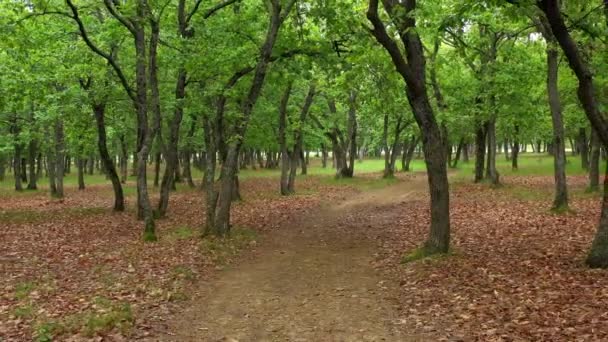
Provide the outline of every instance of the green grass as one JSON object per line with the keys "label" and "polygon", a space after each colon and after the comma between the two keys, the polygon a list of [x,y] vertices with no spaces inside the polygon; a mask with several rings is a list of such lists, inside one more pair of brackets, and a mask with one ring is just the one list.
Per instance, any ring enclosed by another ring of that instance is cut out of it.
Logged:
{"label": "green grass", "polygon": [[34,328],[34,335],[35,341],[52,341],[57,337],[63,334],[72,333],[81,333],[85,336],[90,338],[100,334],[104,334],[114,330],[118,330],[124,335],[128,335],[135,319],[130,304],[125,302],[120,302],[101,297],[96,297],[92,308],[85,311],[69,315],[64,317],[60,320],[51,320],[40,318]]}
{"label": "green grass", "polygon": [[[519,155],[518,162],[518,170],[512,170],[511,161],[506,161],[504,154],[499,154],[496,161],[498,172],[503,176],[517,175],[522,176],[548,176],[553,175],[554,171],[553,160],[552,156],[545,154],[524,153]],[[566,175],[584,175],[588,172],[581,167],[581,161],[579,156],[575,156],[567,155]],[[457,170],[459,177],[472,177],[474,173],[475,163],[473,159],[467,163],[459,162]],[[605,166],[601,165],[600,169]]]}
{"label": "green grass", "polygon": [[15,298],[19,300],[23,300],[28,298],[30,293],[36,289],[37,285],[35,282],[29,281],[25,281],[27,282],[22,282],[16,285],[15,290],[15,295],[14,293]]}
{"label": "green grass", "polygon": [[185,226],[181,226],[176,229],[172,230],[168,233],[167,238],[168,240],[173,241],[186,240],[191,238],[196,234],[195,230],[189,227]]}
{"label": "green grass", "polygon": [[[522,176],[549,176],[553,174],[553,157],[545,154],[522,153],[519,157],[519,170],[511,170],[511,162],[506,160],[503,154],[497,154],[497,168],[501,176],[517,175]],[[362,184],[361,187],[369,189],[389,185],[390,181],[386,183],[380,182],[372,184],[366,180],[362,180],[356,176],[360,175],[383,172],[384,166],[384,159],[378,158],[374,158],[355,162],[355,180],[338,180],[334,183],[338,185],[344,184],[351,185]],[[0,197],[32,196],[41,193],[48,193],[48,178],[44,177],[38,180],[39,190],[34,191],[25,190],[21,192],[14,191],[13,178],[7,175],[6,179],[0,183]],[[453,181],[467,181],[473,178],[475,164],[473,159],[467,163],[460,161],[457,169],[451,169]],[[239,177],[243,180],[254,178],[278,178],[280,174],[280,169],[244,169],[239,172]],[[336,171],[329,162],[327,168],[322,168],[320,158],[312,158],[308,171],[308,176],[334,176]],[[581,169],[580,156],[571,156],[568,152],[566,171],[568,175],[584,175],[588,171]],[[103,175],[96,173],[92,175],[85,175],[85,182],[86,186],[99,185],[109,185],[110,181]],[[64,182],[69,197],[69,191],[76,191],[77,185],[77,177],[76,170],[72,170],[71,174],[66,175]],[[136,194],[135,184],[136,180],[134,176],[130,176],[127,184],[123,186],[124,195],[131,196]],[[415,172],[425,171],[425,162],[421,159],[414,159],[411,163],[411,170]],[[193,179],[198,186],[203,176],[203,171],[192,168]],[[148,182],[152,193],[158,190],[152,186],[154,172],[151,165],[148,174]],[[177,183],[177,192],[188,192],[193,190],[184,183]],[[109,186],[105,191],[110,196],[112,191]]]}
{"label": "green grass", "polygon": [[323,182],[330,185],[350,186],[363,191],[370,190],[379,189],[399,182],[398,178],[370,178],[356,177],[351,178],[346,178],[324,177]]}

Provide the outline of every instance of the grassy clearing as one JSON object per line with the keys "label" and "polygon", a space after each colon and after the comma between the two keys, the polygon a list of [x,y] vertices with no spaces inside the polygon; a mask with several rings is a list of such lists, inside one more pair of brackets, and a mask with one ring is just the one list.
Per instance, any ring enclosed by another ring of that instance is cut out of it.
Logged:
{"label": "grassy clearing", "polygon": [[[554,170],[553,161],[553,157],[546,154],[540,154],[526,153],[520,155],[518,159],[518,170],[512,170],[511,161],[507,161],[502,154],[497,157],[497,168],[500,174],[506,176],[518,175],[519,176],[548,176],[553,175]],[[566,171],[567,175],[583,175],[588,172],[581,167],[581,161],[579,156],[575,156],[567,155]],[[457,170],[459,177],[472,177],[474,173],[475,163],[472,159],[469,163],[459,162]]]}
{"label": "grassy clearing", "polygon": [[[519,158],[519,169],[514,172],[511,168],[511,162],[506,160],[502,154],[497,155],[497,168],[501,175],[519,175],[523,176],[534,175],[553,175],[553,158],[546,154],[522,153]],[[19,193],[15,192],[12,177],[8,176],[0,185],[0,195],[21,196],[27,196],[43,191],[48,191],[48,178],[44,177],[38,180],[39,191],[25,190]],[[376,158],[355,162],[355,175],[381,172],[384,167],[384,159]],[[241,179],[256,178],[277,177],[281,174],[279,169],[248,169],[240,170],[239,175]],[[322,168],[320,158],[314,157],[311,161],[308,171],[309,176],[326,176],[335,175],[335,171],[331,166],[330,162],[327,168]],[[587,172],[581,168],[580,157],[567,155],[567,175],[581,175]],[[458,176],[465,178],[472,176],[474,169],[474,159],[467,163],[460,162],[455,170]],[[97,173],[90,175],[85,175],[85,185],[93,185],[111,184],[105,176]],[[76,188],[78,184],[76,170],[64,177],[65,188]],[[130,176],[124,190],[126,195],[135,195],[135,184],[136,180],[135,176]],[[423,159],[413,159],[410,166],[412,171],[425,171],[426,169]],[[195,182],[199,183],[203,175],[202,171],[192,167],[192,172]],[[190,191],[189,186],[182,184],[178,184],[178,191]],[[153,178],[154,169],[150,168],[149,173],[149,179]]]}
{"label": "grassy clearing", "polygon": [[346,178],[324,177],[323,182],[329,185],[350,186],[363,191],[370,190],[379,189],[399,182],[398,178],[364,178],[356,176],[352,178]]}

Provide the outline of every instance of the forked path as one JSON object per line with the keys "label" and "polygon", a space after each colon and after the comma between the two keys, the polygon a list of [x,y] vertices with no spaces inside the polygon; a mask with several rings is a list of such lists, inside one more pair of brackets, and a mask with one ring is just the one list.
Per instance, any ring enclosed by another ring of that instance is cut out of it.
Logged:
{"label": "forked path", "polygon": [[269,341],[412,341],[418,339],[401,335],[397,325],[399,321],[394,303],[390,299],[394,293],[390,284],[382,279],[372,266],[375,244],[364,237],[359,228],[350,230],[347,223],[352,221],[352,216],[358,217],[374,210],[382,210],[382,206],[408,200],[424,189],[423,177],[416,177],[386,188],[360,193],[353,198],[336,204],[325,205],[305,216],[298,218],[279,230],[268,235],[254,259],[235,265],[221,272],[215,280],[201,286],[201,294],[186,311],[170,323],[170,331],[162,341],[233,341],[246,342]]}

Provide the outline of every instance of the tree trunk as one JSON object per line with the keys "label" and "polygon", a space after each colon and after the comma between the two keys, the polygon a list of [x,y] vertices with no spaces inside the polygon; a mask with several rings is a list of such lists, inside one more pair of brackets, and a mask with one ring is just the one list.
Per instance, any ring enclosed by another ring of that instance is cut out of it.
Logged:
{"label": "tree trunk", "polygon": [[6,158],[4,154],[0,153],[0,182],[4,182],[5,178],[6,170]]}
{"label": "tree trunk", "polygon": [[57,119],[54,126],[55,134],[55,146],[56,150],[55,155],[55,165],[56,191],[53,195],[58,198],[64,198],[64,192],[63,181],[65,173],[65,138],[63,121],[61,119]]}
{"label": "tree trunk", "polygon": [[413,158],[415,150],[418,144],[419,140],[416,136],[412,136],[406,156],[405,164],[403,167],[403,171],[407,172],[412,170],[411,169],[410,164]]}
{"label": "tree trunk", "polygon": [[[109,177],[112,184],[114,195],[114,204],[113,211],[125,211],[125,205],[123,189],[114,164],[107,149],[107,137],[105,121],[105,104],[98,103],[93,105],[93,110],[96,121],[98,134],[97,145],[100,157],[107,174]],[[92,164],[92,159],[90,159],[90,163]]]}
{"label": "tree trunk", "polygon": [[[486,177],[494,187],[500,185],[499,178],[499,174],[496,168],[496,126],[495,115],[487,124],[487,141],[488,147],[487,156]],[[491,104],[496,101],[491,100]],[[493,104],[491,108],[496,108]],[[491,97],[494,98],[494,96]]]}
{"label": "tree trunk", "polygon": [[273,48],[277,38],[280,27],[290,11],[294,2],[289,2],[287,6],[283,9],[277,1],[274,0],[269,3],[270,17],[270,21],[264,44],[260,50],[260,54],[255,69],[254,76],[247,95],[242,104],[242,115],[235,127],[235,139],[228,147],[226,155],[221,171],[221,181],[212,231],[218,236],[224,236],[230,233],[230,211],[232,200],[232,192],[238,164],[238,157],[253,109],[260,95],[265,79]]}
{"label": "tree trunk", "polygon": [[512,147],[511,162],[512,166],[512,170],[518,170],[518,158],[520,147],[519,143],[516,138],[516,140],[513,143]]}
{"label": "tree trunk", "polygon": [[475,164],[475,177],[474,182],[477,183],[482,181],[484,176],[485,159],[486,141],[486,131],[484,128],[485,125],[479,124],[476,130],[476,139],[475,143],[476,147]]}
{"label": "tree trunk", "polygon": [[348,134],[347,141],[347,148],[344,152],[348,151],[348,158],[349,164],[345,165],[345,168],[343,168],[340,176],[349,178],[353,177],[354,173],[354,167],[357,154],[357,131],[358,127],[357,124],[356,111],[357,91],[351,90],[349,98]]}
{"label": "tree trunk", "polygon": [[[553,133],[553,141],[552,148],[554,156],[555,195],[553,205],[553,210],[562,210],[568,208],[568,195],[566,179],[566,160],[564,136],[564,129],[562,117],[562,112],[558,87],[559,57],[557,48],[554,44],[550,44],[547,48],[547,64],[548,68],[547,83],[549,102],[552,117]],[[552,40],[552,34],[549,38]]]}
{"label": "tree trunk", "polygon": [[215,218],[215,213],[218,197],[218,193],[215,186],[215,173],[217,158],[216,135],[212,127],[211,121],[208,115],[203,115],[203,126],[206,151],[206,166],[203,181],[203,185],[205,189],[206,197],[206,216],[205,227],[203,232],[203,236],[213,233]]}
{"label": "tree trunk", "polygon": [[384,6],[396,29],[407,51],[405,55],[401,53],[399,46],[387,32],[383,22],[378,15],[378,0],[370,0],[367,17],[373,26],[371,33],[391,56],[393,63],[405,82],[407,97],[417,123],[421,130],[431,201],[431,224],[428,238],[423,247],[425,254],[447,253],[449,249],[450,236],[449,191],[447,173],[446,157],[440,130],[436,120],[429,100],[426,86],[425,61],[422,44],[416,29],[415,16],[409,15],[404,19],[402,13],[416,13],[416,2],[412,0],[392,3],[392,6]]}
{"label": "tree trunk", "polygon": [[289,187],[289,173],[291,166],[291,157],[288,150],[286,138],[287,120],[287,107],[292,88],[293,82],[290,80],[280,102],[279,111],[279,135],[278,139],[281,156],[281,166],[280,189],[281,195],[285,196],[291,194]]}
{"label": "tree trunk", "polygon": [[31,139],[29,143],[29,149],[28,153],[29,163],[28,161],[29,167],[29,182],[27,186],[27,190],[37,190],[37,183],[36,164],[37,146],[37,142],[35,139]]}
{"label": "tree trunk", "polygon": [[22,146],[18,141],[15,145],[14,150],[15,151],[13,167],[14,172],[15,188],[16,191],[23,191],[22,178],[22,157],[21,158],[22,150]]}
{"label": "tree trunk", "polygon": [[390,155],[391,153],[388,142],[388,134],[389,118],[389,114],[385,113],[383,117],[383,130],[382,141],[384,153],[384,168],[383,177],[385,178],[394,176],[394,173],[390,168]]}
{"label": "tree trunk", "polygon": [[458,144],[455,157],[451,166],[451,168],[457,168],[457,166],[461,156],[462,150],[463,149],[465,145],[465,141],[464,138],[461,138]]}
{"label": "tree trunk", "polygon": [[327,167],[327,163],[328,155],[327,146],[324,144],[321,145],[322,151],[322,168],[326,168]]}
{"label": "tree trunk", "polygon": [[588,170],[589,166],[589,162],[588,157],[589,154],[587,141],[586,130],[585,128],[580,128],[579,130],[578,143],[578,148],[581,158],[581,166],[584,170]]}
{"label": "tree trunk", "polygon": [[601,147],[599,139],[596,132],[592,128],[591,137],[591,148],[589,170],[589,184],[588,191],[599,191],[599,178],[600,174],[599,170],[600,164],[600,153]]}
{"label": "tree trunk", "polygon": [[84,190],[85,189],[84,172],[84,159],[80,157],[78,157],[76,162],[77,164],[78,189],[80,190]]}
{"label": "tree trunk", "polygon": [[[571,37],[561,15],[558,1],[554,0],[540,0],[537,4],[546,15],[554,35],[562,48],[571,68],[574,72],[579,82],[578,96],[587,117],[602,143],[604,148],[608,147],[608,124],[600,112],[596,98],[593,82],[593,75],[590,71],[588,66],[581,56],[576,43]],[[604,191],[599,225],[589,253],[586,260],[587,265],[591,267],[599,267],[604,268],[608,267],[608,164],[605,172],[604,187]]]}
{"label": "tree trunk", "polygon": [[124,135],[121,135],[120,138],[121,163],[121,182],[122,184],[126,184],[128,177],[128,153],[126,140]]}
{"label": "tree trunk", "polygon": [[43,167],[42,162],[43,156],[41,152],[39,150],[37,157],[37,165],[36,176],[38,179],[42,178],[42,171]]}
{"label": "tree trunk", "polygon": [[448,131],[447,126],[446,124],[442,122],[440,126],[442,137],[442,141],[444,145],[445,152],[446,158],[446,162],[448,166],[451,165],[452,153],[452,147],[449,140],[449,135]]}
{"label": "tree trunk", "polygon": [[23,157],[21,159],[21,168],[20,166],[21,174],[21,179],[22,183],[24,183],[28,182],[27,173],[27,159]]}

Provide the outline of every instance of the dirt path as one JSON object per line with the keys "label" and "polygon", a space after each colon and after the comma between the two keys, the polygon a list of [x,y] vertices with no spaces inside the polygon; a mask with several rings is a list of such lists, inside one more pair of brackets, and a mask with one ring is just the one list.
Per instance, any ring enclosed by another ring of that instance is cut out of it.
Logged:
{"label": "dirt path", "polygon": [[392,285],[382,280],[372,267],[374,243],[366,239],[358,229],[349,229],[348,222],[382,206],[411,198],[419,191],[423,191],[425,183],[417,177],[383,189],[364,192],[341,203],[329,204],[275,232],[268,235],[255,258],[222,271],[217,280],[203,286],[200,295],[184,313],[170,324],[170,331],[162,341],[342,341],[412,341],[418,339],[400,334],[398,330],[399,319],[392,298]]}

